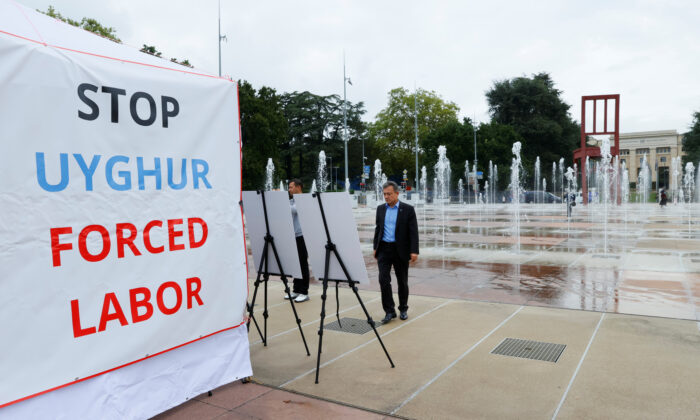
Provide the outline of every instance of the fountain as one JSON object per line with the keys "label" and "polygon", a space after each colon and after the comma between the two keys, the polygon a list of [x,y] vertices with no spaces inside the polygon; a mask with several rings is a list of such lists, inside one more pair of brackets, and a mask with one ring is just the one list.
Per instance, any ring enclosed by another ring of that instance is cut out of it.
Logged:
{"label": "fountain", "polygon": [[349,179],[347,178],[345,178],[345,192],[349,193],[350,183]]}
{"label": "fountain", "polygon": [[285,191],[285,186],[282,180],[280,180],[279,189],[281,191]]}
{"label": "fountain", "polygon": [[477,204],[477,197],[479,190],[479,186],[477,172],[476,164],[474,162],[473,166],[472,177],[472,181],[475,204]]}
{"label": "fountain", "polygon": [[[590,190],[591,186],[591,172],[592,168],[591,167],[590,156],[586,156],[585,167],[585,172],[587,189]],[[590,196],[589,194],[588,200],[590,201]]]}
{"label": "fountain", "polygon": [[[538,155],[536,158],[534,170],[534,182],[533,191],[539,191],[540,189],[539,181],[540,177],[540,159]],[[538,199],[538,195],[540,194],[535,193],[534,200],[537,205]]]}
{"label": "fountain", "polygon": [[557,169],[556,162],[552,162],[552,194],[557,195],[557,191],[556,188],[557,184],[556,171]]}
{"label": "fountain", "polygon": [[672,158],[671,166],[671,184],[670,191],[672,195],[672,203],[676,204],[678,203],[679,187],[680,189],[679,179],[682,171],[681,164],[681,156]]}
{"label": "fountain", "polygon": [[494,169],[493,175],[492,190],[494,197],[494,203],[496,200],[496,196],[498,189],[498,166],[494,165],[493,169]]}
{"label": "fountain", "polygon": [[375,201],[379,202],[380,197],[384,196],[382,194],[382,184],[383,186],[382,177],[382,170],[381,161],[378,159],[376,159],[374,165],[374,181],[375,197]]}
{"label": "fountain", "polygon": [[637,181],[637,201],[643,203],[648,202],[650,194],[651,188],[651,181],[650,170],[649,166],[647,162],[647,156],[648,155],[644,154],[642,160],[640,170]]}
{"label": "fountain", "polygon": [[545,193],[547,190],[547,183],[545,178],[543,176],[542,181],[542,189]]}
{"label": "fountain", "polygon": [[450,203],[450,174],[451,176],[450,162],[446,155],[446,148],[443,144],[438,147],[438,160],[434,167],[435,173],[435,178],[434,201],[435,203],[439,202],[441,204],[442,222],[442,227],[441,225],[443,249],[445,244],[446,228],[445,206]]}
{"label": "fountain", "polygon": [[423,228],[423,232],[427,234],[427,221],[426,217],[427,211],[427,173],[426,166],[422,166],[421,171],[420,184],[422,191],[421,193],[423,198]]}
{"label": "fountain", "polygon": [[691,210],[693,199],[693,194],[695,187],[695,170],[694,166],[692,162],[687,162],[685,168],[685,174],[683,180],[684,187],[686,198],[688,205],[688,234],[690,237],[691,231]]}
{"label": "fountain", "polygon": [[317,191],[316,182],[315,178],[312,182],[311,190],[309,191],[312,193],[316,193]]}
{"label": "fountain", "polygon": [[[564,185],[565,179],[565,162],[564,158],[560,158],[559,163],[559,175],[561,189],[560,194],[561,197],[564,194],[565,184]],[[563,203],[566,200],[562,200]]]}
{"label": "fountain", "polygon": [[490,159],[489,161],[488,178],[488,183],[491,187],[491,196],[489,200],[492,204],[494,202],[495,198],[495,196],[492,190],[494,189],[493,186],[495,185],[494,182],[493,176],[494,172],[494,167],[493,163]]}
{"label": "fountain", "polygon": [[687,162],[685,168],[685,174],[683,178],[683,182],[685,199],[689,204],[693,202],[693,195],[695,191],[695,168],[693,162]]}
{"label": "fountain", "polygon": [[510,185],[511,195],[511,201],[513,205],[514,223],[513,222],[514,235],[516,239],[516,253],[520,254],[520,197],[521,193],[520,178],[520,173],[522,168],[521,155],[520,157],[521,146],[521,142],[515,142],[512,147],[512,153],[516,156],[512,159],[511,174],[511,181]]}
{"label": "fountain", "polygon": [[696,178],[695,185],[696,183],[696,194],[695,192],[696,201],[700,201],[700,160],[698,163]]}
{"label": "fountain", "polygon": [[459,202],[459,204],[464,204],[464,187],[462,178],[461,177],[458,181]]}
{"label": "fountain", "polygon": [[599,164],[601,183],[601,187],[599,190],[599,194],[600,198],[603,202],[603,219],[604,245],[603,252],[607,255],[608,230],[607,226],[608,218],[608,204],[610,201],[610,194],[611,188],[617,190],[615,182],[611,182],[611,172],[616,173],[617,168],[611,165],[612,158],[610,148],[610,141],[608,137],[603,137],[600,148],[601,158]]}
{"label": "fountain", "polygon": [[450,194],[450,190],[449,186],[450,182],[450,174],[451,172],[449,159],[446,156],[446,147],[441,145],[438,149],[438,160],[434,168],[436,176],[435,179],[435,189],[434,194],[437,194],[437,199],[447,201],[449,204]]}
{"label": "fountain", "polygon": [[[464,177],[464,182],[465,180],[467,186],[469,185],[470,175],[470,171],[469,160],[466,160],[465,162]],[[469,194],[467,194],[467,203],[469,203]]]}
{"label": "fountain", "polygon": [[268,158],[267,164],[266,167],[266,176],[265,185],[264,187],[265,191],[271,191],[273,187],[273,180],[274,172],[275,168],[273,163],[272,158]]}
{"label": "fountain", "polygon": [[318,161],[317,176],[316,181],[317,179],[317,184],[318,192],[326,192],[327,189],[330,183],[328,180],[328,176],[326,168],[326,156],[324,151],[320,151]]}

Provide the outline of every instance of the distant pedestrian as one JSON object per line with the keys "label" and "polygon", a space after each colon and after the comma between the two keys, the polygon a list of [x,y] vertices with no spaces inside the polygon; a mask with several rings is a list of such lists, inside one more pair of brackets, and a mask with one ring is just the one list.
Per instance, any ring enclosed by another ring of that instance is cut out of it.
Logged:
{"label": "distant pedestrian", "polygon": [[292,179],[288,185],[288,190],[295,234],[299,260],[301,268],[302,278],[294,278],[293,283],[293,290],[289,295],[285,295],[285,299],[293,298],[296,303],[304,302],[309,300],[308,292],[310,276],[308,262],[308,254],[300,224],[293,195],[303,193],[303,185],[301,180],[297,179]]}
{"label": "distant pedestrian", "polygon": [[664,188],[661,188],[660,191],[660,199],[659,203],[661,207],[666,206],[667,202],[667,197],[666,192]]}

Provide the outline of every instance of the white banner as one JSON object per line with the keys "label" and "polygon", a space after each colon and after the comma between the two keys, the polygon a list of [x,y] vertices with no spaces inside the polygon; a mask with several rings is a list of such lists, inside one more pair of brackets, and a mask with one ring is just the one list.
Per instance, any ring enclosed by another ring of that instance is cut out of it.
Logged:
{"label": "white banner", "polygon": [[[0,337],[1,407],[151,357],[199,339],[241,325],[247,294],[246,252],[239,204],[241,179],[237,94],[234,82],[63,49],[0,33],[0,141],[2,145],[0,188]],[[43,27],[45,38],[55,29],[82,38],[84,31],[60,24]]]}

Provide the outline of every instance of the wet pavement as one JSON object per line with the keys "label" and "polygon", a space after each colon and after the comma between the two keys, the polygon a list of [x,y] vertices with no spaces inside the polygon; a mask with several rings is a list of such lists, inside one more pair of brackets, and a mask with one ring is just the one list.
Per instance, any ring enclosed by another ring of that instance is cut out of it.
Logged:
{"label": "wet pavement", "polygon": [[[700,320],[700,295],[696,292],[700,286],[700,205],[670,205],[665,208],[650,204],[644,205],[633,204],[605,209],[600,205],[576,206],[571,219],[567,219],[564,205],[520,205],[520,232],[515,230],[513,205],[453,205],[417,207],[421,254],[420,259],[409,271],[411,293],[430,296],[608,312]],[[370,278],[370,290],[378,290],[376,262],[371,256],[375,209],[365,208],[354,211]]]}
{"label": "wet pavement", "polygon": [[[270,284],[269,346],[264,346],[254,329],[250,335],[254,379],[265,386],[232,384],[164,413],[163,418],[380,418],[391,415],[407,418],[698,418],[700,378],[700,206],[627,205],[619,208],[577,207],[569,221],[562,205],[547,205],[521,205],[519,230],[515,229],[513,206],[417,206],[421,255],[409,271],[409,319],[377,327],[397,367],[392,370],[372,333],[354,334],[325,330],[321,360],[321,384],[314,383],[321,286],[312,279],[309,301],[296,306],[312,356],[306,355],[279,281]],[[373,319],[382,318],[376,263],[372,256],[374,209],[361,207],[354,212],[370,282],[359,291]],[[490,354],[493,349],[507,337],[566,345],[560,359],[555,363]],[[353,293],[341,286],[339,297],[339,317],[365,318]],[[331,288],[325,325],[335,320],[335,296]]]}

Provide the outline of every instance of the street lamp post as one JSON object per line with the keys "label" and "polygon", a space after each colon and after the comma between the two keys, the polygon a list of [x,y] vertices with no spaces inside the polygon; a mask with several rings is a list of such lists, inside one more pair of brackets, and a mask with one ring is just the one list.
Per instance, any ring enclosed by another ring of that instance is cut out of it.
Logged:
{"label": "street lamp post", "polygon": [[343,113],[344,135],[345,174],[345,178],[348,179],[348,153],[347,149],[348,145],[347,130],[347,113],[346,86],[346,82],[351,85],[353,85],[349,77],[346,77],[345,66],[345,55],[343,52],[343,68],[344,90]]}
{"label": "street lamp post", "polygon": [[220,0],[219,0],[218,5],[218,42],[219,64],[219,77],[223,76],[222,75],[221,58],[221,42],[222,40],[226,41],[227,40],[226,35],[221,35],[221,26],[220,9],[221,11],[220,4]]}
{"label": "street lamp post", "polygon": [[418,136],[417,113],[417,89],[414,88],[414,121],[415,143],[415,181],[416,191],[418,192],[420,191],[419,178],[420,177],[419,172],[418,149],[419,151],[418,144]]}

